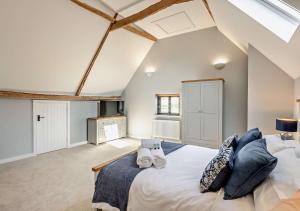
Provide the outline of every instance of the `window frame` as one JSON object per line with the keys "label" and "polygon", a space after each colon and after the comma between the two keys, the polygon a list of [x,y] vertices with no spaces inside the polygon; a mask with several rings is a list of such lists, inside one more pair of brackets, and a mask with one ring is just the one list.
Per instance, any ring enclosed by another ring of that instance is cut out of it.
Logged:
{"label": "window frame", "polygon": [[[180,105],[181,107],[180,100],[180,95],[178,94],[156,94],[156,115],[160,115],[175,116],[180,116]],[[167,97],[168,99],[168,112],[161,112],[161,98],[164,98],[162,97]],[[171,99],[174,98],[178,98],[178,113],[171,112],[171,108],[172,106]]]}
{"label": "window frame", "polygon": [[[299,27],[300,23],[300,12],[293,6],[281,0],[246,0],[242,1],[238,0],[226,0],[239,9],[251,18],[285,42],[289,43],[297,31]],[[286,27],[281,27],[282,24],[286,24]]]}

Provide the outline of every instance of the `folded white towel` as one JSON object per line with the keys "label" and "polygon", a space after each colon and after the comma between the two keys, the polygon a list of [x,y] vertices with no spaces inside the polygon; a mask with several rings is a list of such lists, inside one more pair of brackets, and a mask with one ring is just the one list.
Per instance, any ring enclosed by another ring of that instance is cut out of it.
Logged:
{"label": "folded white towel", "polygon": [[165,155],[161,147],[157,149],[151,149],[151,153],[153,158],[153,163],[156,168],[164,168],[166,166],[167,160]]}
{"label": "folded white towel", "polygon": [[152,139],[142,139],[141,142],[141,147],[144,148],[153,149],[160,148],[161,146],[161,142],[160,140]]}
{"label": "folded white towel", "polygon": [[146,148],[142,148],[142,147],[138,149],[137,154],[137,164],[139,167],[140,168],[146,168],[151,167],[153,163],[153,159],[152,154],[150,150],[151,149]]}

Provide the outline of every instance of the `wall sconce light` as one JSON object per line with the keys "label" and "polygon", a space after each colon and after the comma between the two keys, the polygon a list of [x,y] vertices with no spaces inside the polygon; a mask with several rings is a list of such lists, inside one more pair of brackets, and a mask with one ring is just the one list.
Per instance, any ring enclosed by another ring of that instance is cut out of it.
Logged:
{"label": "wall sconce light", "polygon": [[154,72],[156,72],[156,69],[154,67],[150,66],[151,67],[147,67],[144,72],[145,72],[145,74],[149,77],[151,77]]}
{"label": "wall sconce light", "polygon": [[213,62],[213,66],[218,70],[220,70],[224,68],[225,68],[226,65],[228,61],[225,59],[218,59]]}

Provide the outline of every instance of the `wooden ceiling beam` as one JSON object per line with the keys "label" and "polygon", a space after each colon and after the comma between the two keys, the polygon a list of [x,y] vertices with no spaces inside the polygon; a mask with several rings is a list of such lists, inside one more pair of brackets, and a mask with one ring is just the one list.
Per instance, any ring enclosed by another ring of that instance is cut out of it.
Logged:
{"label": "wooden ceiling beam", "polygon": [[[104,45],[105,42],[109,34],[114,23],[115,22],[111,22],[104,35],[93,57],[83,77],[77,90],[75,95],[78,96],[80,95],[82,90],[89,75],[99,54]],[[118,14],[116,13],[113,18],[116,19],[116,18]]]}
{"label": "wooden ceiling beam", "polygon": [[0,90],[0,98],[20,99],[35,100],[55,100],[74,101],[96,101],[105,100],[109,101],[110,100],[119,100],[122,98],[119,96],[81,96],[61,95],[44,94],[34,93],[24,92],[10,91],[6,91]]}
{"label": "wooden ceiling beam", "polygon": [[[85,9],[107,20],[111,22],[115,22],[117,20],[112,17],[104,12],[89,5],[78,0],[71,0],[72,2]],[[136,34],[143,37],[147,39],[149,39],[153,41],[157,41],[157,38],[152,35],[149,33],[143,30],[142,30],[130,25],[129,25],[122,27],[126,30]]]}
{"label": "wooden ceiling beam", "polygon": [[210,8],[209,4],[208,4],[207,0],[202,0],[202,1],[204,4],[209,14],[214,22],[215,22],[215,20]]}
{"label": "wooden ceiling beam", "polygon": [[126,30],[138,35],[153,41],[156,42],[157,40],[157,38],[149,33],[141,29],[139,29],[131,25],[127,25],[127,26],[122,27]]}
{"label": "wooden ceiling beam", "polygon": [[114,18],[98,9],[95,8],[89,5],[78,0],[71,0],[72,2],[85,9],[93,13],[102,17],[111,22],[114,22],[115,20]]}
{"label": "wooden ceiling beam", "polygon": [[139,12],[127,17],[120,20],[116,21],[112,28],[112,30],[117,30],[115,29],[121,28],[129,24],[131,24],[138,21],[143,19],[158,12],[171,6],[175,4],[184,3],[184,2],[193,1],[191,0],[162,0],[154,4]]}

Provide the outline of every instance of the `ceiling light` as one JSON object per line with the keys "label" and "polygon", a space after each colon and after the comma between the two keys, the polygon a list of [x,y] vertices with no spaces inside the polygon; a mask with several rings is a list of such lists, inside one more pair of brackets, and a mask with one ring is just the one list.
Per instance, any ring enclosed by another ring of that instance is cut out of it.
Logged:
{"label": "ceiling light", "polygon": [[216,59],[214,63],[213,61],[213,65],[217,70],[221,70],[221,69],[225,68],[226,65],[228,61],[227,60],[223,58],[218,58],[220,59]]}
{"label": "ceiling light", "polygon": [[149,77],[151,77],[154,72],[156,72],[156,69],[152,66],[148,67],[147,67],[144,72],[145,72],[145,74]]}

